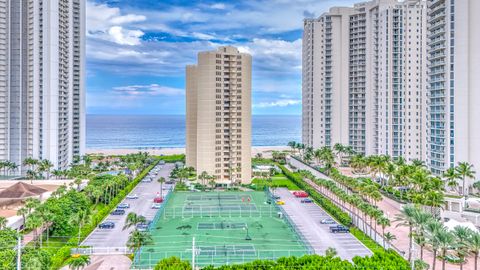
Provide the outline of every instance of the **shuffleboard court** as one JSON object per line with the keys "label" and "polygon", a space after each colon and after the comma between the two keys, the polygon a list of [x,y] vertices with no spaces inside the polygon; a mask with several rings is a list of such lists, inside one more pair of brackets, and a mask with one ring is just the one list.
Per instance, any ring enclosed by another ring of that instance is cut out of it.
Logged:
{"label": "shuffleboard court", "polygon": [[277,205],[267,203],[267,195],[263,192],[202,192],[194,194],[187,192],[175,192],[171,196],[150,232],[154,242],[142,247],[135,257],[133,269],[152,269],[160,259],[174,256],[191,261],[193,247],[192,242],[195,237],[195,266],[219,265],[241,263],[259,259],[275,259],[286,256],[301,256],[311,252],[292,226],[280,213]]}

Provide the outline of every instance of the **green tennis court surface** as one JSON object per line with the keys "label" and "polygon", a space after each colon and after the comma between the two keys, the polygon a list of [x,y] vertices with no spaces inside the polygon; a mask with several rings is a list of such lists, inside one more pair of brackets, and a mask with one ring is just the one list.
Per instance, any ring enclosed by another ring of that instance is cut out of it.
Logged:
{"label": "green tennis court surface", "polygon": [[308,249],[289,223],[280,214],[276,204],[267,204],[267,195],[263,192],[202,192],[198,193],[180,192],[175,192],[170,197],[158,220],[151,231],[154,244],[142,247],[140,253],[135,257],[133,269],[150,269],[161,259],[173,256],[192,261],[192,241],[195,236],[196,261],[195,266],[218,265],[241,263],[258,259],[274,259],[285,256],[301,256],[308,253]]}

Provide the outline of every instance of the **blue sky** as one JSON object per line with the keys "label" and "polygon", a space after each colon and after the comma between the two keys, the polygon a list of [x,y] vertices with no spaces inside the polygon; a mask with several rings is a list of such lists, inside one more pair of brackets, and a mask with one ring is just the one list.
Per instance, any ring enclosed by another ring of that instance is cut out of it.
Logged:
{"label": "blue sky", "polygon": [[210,1],[156,0],[87,0],[87,113],[94,114],[185,114],[184,73],[185,64],[195,64],[197,51],[212,50],[221,45],[232,45],[253,55],[252,108],[254,114],[301,114],[301,37],[304,17],[317,17],[332,6],[353,4],[352,0],[274,0]]}

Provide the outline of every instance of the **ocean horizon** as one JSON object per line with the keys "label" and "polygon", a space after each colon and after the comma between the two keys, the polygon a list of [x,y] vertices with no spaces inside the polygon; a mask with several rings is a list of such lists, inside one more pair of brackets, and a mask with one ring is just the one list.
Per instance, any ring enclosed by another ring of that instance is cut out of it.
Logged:
{"label": "ocean horizon", "polygon": [[[185,147],[185,115],[111,115],[87,114],[86,119],[86,149],[127,149],[150,148],[170,148]],[[284,146],[290,141],[301,141],[301,116],[295,115],[252,115],[252,146]]]}

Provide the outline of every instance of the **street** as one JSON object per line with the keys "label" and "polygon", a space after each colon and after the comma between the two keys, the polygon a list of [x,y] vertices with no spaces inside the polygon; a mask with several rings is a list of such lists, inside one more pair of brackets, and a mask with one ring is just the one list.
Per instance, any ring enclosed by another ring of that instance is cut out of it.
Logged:
{"label": "street", "polygon": [[[163,165],[157,165],[152,171],[156,168],[159,168],[158,174],[154,177],[152,182],[140,182],[130,193],[130,195],[136,194],[140,198],[136,199],[128,199],[126,198],[121,202],[130,204],[130,208],[125,209],[125,215],[110,215],[102,222],[110,221],[115,223],[115,227],[112,229],[99,229],[98,227],[82,242],[81,246],[88,246],[96,248],[125,248],[130,232],[135,228],[132,227],[123,231],[126,218],[129,212],[133,212],[144,217],[148,220],[153,220],[154,217],[158,209],[152,209],[151,207],[154,199],[160,191],[160,183],[156,180],[163,176],[168,182],[170,173],[174,167],[174,164],[167,164]],[[173,186],[163,183],[163,196],[165,197]]]}

